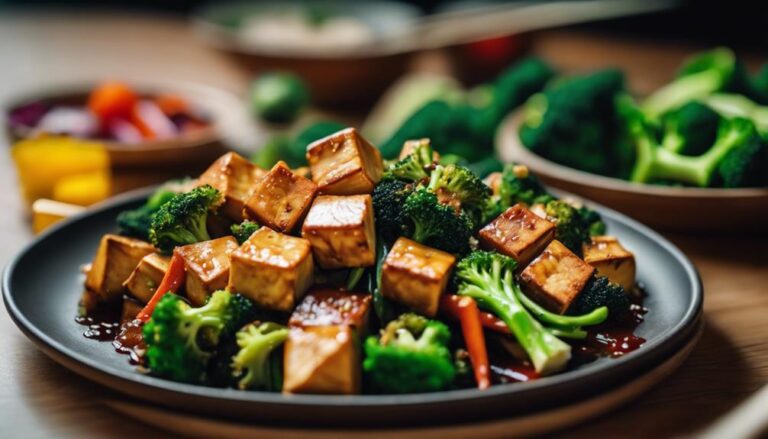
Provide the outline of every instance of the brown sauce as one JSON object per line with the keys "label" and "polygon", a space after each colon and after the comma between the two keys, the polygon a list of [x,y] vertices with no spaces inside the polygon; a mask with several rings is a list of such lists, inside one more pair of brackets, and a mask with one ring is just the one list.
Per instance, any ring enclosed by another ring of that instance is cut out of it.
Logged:
{"label": "brown sauce", "polygon": [[121,318],[123,302],[117,302],[91,307],[85,312],[75,318],[75,322],[86,327],[83,336],[88,339],[104,342],[111,342],[118,353],[128,355],[130,363],[136,365],[142,364],[142,359],[145,348],[142,331],[142,323],[137,320],[126,321],[121,324]]}

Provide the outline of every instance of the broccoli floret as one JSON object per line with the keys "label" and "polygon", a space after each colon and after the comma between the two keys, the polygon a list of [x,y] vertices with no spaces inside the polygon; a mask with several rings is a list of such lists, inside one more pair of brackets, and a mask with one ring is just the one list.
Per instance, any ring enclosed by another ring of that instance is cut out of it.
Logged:
{"label": "broccoli floret", "polygon": [[556,227],[556,239],[563,243],[571,251],[578,255],[582,255],[582,245],[590,240],[590,228],[591,224],[585,223],[582,216],[577,208],[567,202],[559,200],[554,200],[549,202],[545,206],[545,211],[547,219],[554,223]]}
{"label": "broccoli floret", "polygon": [[690,156],[697,156],[702,154],[710,148],[716,139],[720,116],[708,106],[698,102],[689,102],[678,109],[667,114],[663,119],[664,132],[662,140],[662,147],[673,152]]}
{"label": "broccoli floret", "polygon": [[469,296],[476,300],[479,306],[493,313],[505,322],[529,357],[537,372],[544,375],[563,370],[571,356],[571,347],[558,338],[531,315],[521,303],[519,297],[522,293],[513,278],[516,262],[512,259],[497,253],[481,251],[474,251],[460,261],[457,266],[456,271],[458,294]]}
{"label": "broccoli floret", "polygon": [[490,188],[467,168],[455,165],[438,165],[431,173],[428,189],[443,198],[458,201],[459,205],[472,219],[475,225],[479,225],[483,218],[483,213],[491,194]]}
{"label": "broccoli floret", "polygon": [[138,208],[133,210],[127,210],[120,213],[117,218],[117,224],[122,235],[129,236],[149,241],[149,231],[151,224],[152,215],[164,204],[172,198],[176,194],[164,187],[160,187],[148,200],[145,204]]}
{"label": "broccoli floret", "polygon": [[301,78],[291,73],[279,72],[271,72],[259,76],[253,83],[251,87],[251,104],[253,111],[265,121],[277,123],[292,122],[309,102],[309,92]]}
{"label": "broccoli floret", "polygon": [[459,208],[439,202],[437,195],[421,186],[408,196],[402,208],[404,216],[410,220],[412,224],[411,238],[416,241],[438,249],[457,254],[463,254],[469,250],[469,241],[473,231],[473,224],[471,219]]}
{"label": "broccoli floret", "polygon": [[407,235],[410,226],[406,218],[403,213],[403,206],[408,196],[413,190],[412,185],[398,180],[391,179],[381,181],[374,189],[372,196],[372,202],[374,210],[376,229],[378,233],[386,242],[390,243],[395,240],[400,236]]}
{"label": "broccoli floret", "polygon": [[[626,122],[627,133],[637,149],[637,160],[630,178],[632,182],[646,183],[658,180],[668,180],[703,187],[711,186],[718,182],[719,175],[724,184],[744,184],[760,178],[761,166],[754,169],[750,166],[742,166],[750,163],[752,157],[760,154],[760,147],[755,145],[762,142],[757,133],[754,125],[750,120],[741,118],[722,119],[718,128],[716,141],[705,154],[695,157],[683,156],[660,147],[656,141],[644,115],[636,108],[628,95],[618,99],[619,107]],[[725,159],[730,156],[731,166]],[[753,171],[757,175],[745,174]],[[726,173],[720,176],[721,171]]]}
{"label": "broccoli floret", "polygon": [[535,204],[540,203],[544,204],[554,199],[546,190],[537,177],[531,173],[525,165],[510,163],[505,166],[502,175],[501,183],[499,187],[499,196],[501,204],[505,207],[509,207],[518,203],[523,203],[529,206]]}
{"label": "broccoli floret", "polygon": [[585,76],[561,80],[543,92],[531,97],[525,107],[524,120],[519,133],[521,141],[525,147],[545,158],[570,167],[597,174],[618,177],[628,174],[633,158],[632,150],[616,140],[621,138],[621,126],[618,121],[614,104],[614,97],[624,90],[624,77],[619,70],[604,70]]}
{"label": "broccoli floret", "polygon": [[580,206],[577,210],[582,222],[587,228],[589,236],[598,236],[606,234],[606,225],[602,219],[601,215],[597,212],[585,206]]}
{"label": "broccoli floret", "polygon": [[208,185],[204,185],[186,193],[174,195],[171,199],[160,207],[152,216],[149,236],[151,241],[162,253],[170,254],[176,246],[181,246],[211,239],[205,226],[208,212],[218,207],[221,202],[221,195],[219,191]]}
{"label": "broccoli floret", "polygon": [[261,227],[257,222],[246,220],[239,224],[233,224],[230,228],[231,232],[238,242],[241,246],[249,237]]}
{"label": "broccoli floret", "polygon": [[429,142],[420,142],[413,150],[411,154],[389,166],[382,177],[384,180],[391,179],[396,179],[408,182],[417,182],[429,178],[431,172],[435,165],[433,155],[433,150]]}
{"label": "broccoli floret", "polygon": [[726,188],[745,187],[755,187],[768,186],[768,145],[758,136],[752,136],[739,147],[728,152],[718,164],[715,179],[715,184]]}
{"label": "broccoli floret", "polygon": [[205,305],[198,308],[192,308],[175,294],[166,294],[158,303],[150,320],[143,326],[143,336],[147,346],[145,357],[147,366],[153,374],[179,382],[202,383],[206,381],[206,371],[207,365],[221,339],[231,336],[237,328],[249,320],[253,314],[253,304],[241,295],[233,295],[226,291],[218,291],[213,293]]}
{"label": "broccoli floret", "polygon": [[284,343],[288,335],[288,327],[266,321],[265,323],[252,323],[239,330],[236,335],[237,344],[240,349],[232,359],[235,375],[240,376],[237,386],[241,389],[261,389],[275,391],[280,390],[281,372],[278,368],[274,368],[270,358],[272,352]]}
{"label": "broccoli floret", "polygon": [[446,389],[453,381],[456,372],[448,345],[451,336],[448,327],[439,321],[429,319],[409,313],[402,315],[387,325],[379,338],[372,336],[368,337],[364,345],[365,355],[363,367],[374,389],[383,393],[407,393],[430,392]]}
{"label": "broccoli floret", "polygon": [[643,110],[651,119],[655,119],[667,112],[680,107],[688,102],[704,98],[709,95],[716,92],[729,92],[742,94],[759,103],[768,103],[768,95],[755,85],[742,64],[731,50],[726,48],[718,48],[713,50],[695,55],[684,64],[674,81],[659,89],[647,98],[643,103]]}
{"label": "broccoli floret", "polygon": [[608,308],[608,316],[613,320],[626,314],[629,310],[630,306],[630,302],[626,292],[620,285],[610,282],[606,277],[598,276],[593,276],[580,293],[568,309],[568,314],[574,315],[591,313],[602,307]]}
{"label": "broccoli floret", "polygon": [[737,117],[750,119],[754,124],[763,137],[768,137],[768,106],[760,105],[742,95],[719,93],[703,98],[702,102],[710,107],[724,117],[731,118]]}

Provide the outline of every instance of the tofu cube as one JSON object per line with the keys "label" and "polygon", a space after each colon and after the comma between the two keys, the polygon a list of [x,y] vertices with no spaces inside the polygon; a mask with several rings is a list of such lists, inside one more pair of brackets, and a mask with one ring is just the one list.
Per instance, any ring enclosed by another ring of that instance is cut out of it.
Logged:
{"label": "tofu cube", "polygon": [[133,321],[136,317],[139,312],[144,308],[143,304],[136,300],[132,298],[127,296],[123,296],[121,313],[120,322],[122,324]]}
{"label": "tofu cube", "polygon": [[313,272],[314,266],[310,243],[306,239],[290,236],[276,232],[266,227],[262,227],[257,231],[239,248],[232,253],[230,275],[228,288],[249,298],[262,307],[272,310],[290,312],[313,283]]}
{"label": "tofu cube", "polygon": [[231,236],[216,239],[179,247],[174,251],[184,260],[186,272],[186,279],[185,283],[186,297],[193,306],[203,306],[206,300],[213,292],[226,288],[229,279],[230,269],[230,256],[238,247],[237,241]]}
{"label": "tofu cube", "polygon": [[218,159],[197,179],[200,185],[208,184],[221,192],[224,198],[224,202],[220,208],[220,212],[234,221],[239,222],[243,221],[243,207],[255,184],[266,172],[235,152],[229,152]]}
{"label": "tofu cube", "polygon": [[140,240],[111,234],[107,234],[102,237],[100,244],[85,281],[86,287],[96,293],[102,301],[115,300],[120,298],[124,289],[123,285],[144,256],[156,251],[152,245]]}
{"label": "tofu cube", "polygon": [[168,268],[170,257],[161,255],[157,253],[152,253],[143,257],[124,284],[124,286],[132,297],[145,304],[150,300]]}
{"label": "tofu cube", "polygon": [[431,317],[437,314],[439,301],[448,283],[453,268],[456,261],[454,256],[448,253],[428,247],[401,236],[395,243],[385,260],[382,271],[381,290],[384,297],[406,306],[420,314]]}
{"label": "tofu cube", "polygon": [[359,345],[352,327],[341,325],[301,328],[291,328],[289,335],[284,347],[284,378],[283,391],[287,393],[344,394],[353,394],[360,393],[361,383],[361,366]]}
{"label": "tofu cube", "polygon": [[348,128],[314,142],[308,146],[307,158],[311,171],[312,179],[318,186],[320,193],[336,195],[349,195],[371,193],[375,185],[380,179],[383,172],[383,163],[378,149],[367,141],[353,128]]}
{"label": "tofu cube", "polygon": [[344,325],[353,327],[360,333],[364,332],[368,325],[371,301],[371,295],[367,293],[354,293],[328,288],[318,287],[309,291],[292,313],[289,322],[290,327],[304,327],[323,326]]}
{"label": "tofu cube", "polygon": [[325,269],[333,269],[355,267],[364,267],[374,265],[376,243],[375,239],[374,218],[371,195],[360,195],[344,196],[322,195],[317,197],[313,203],[302,226],[302,236],[311,243],[314,256],[319,266]]}
{"label": "tofu cube", "polygon": [[556,228],[553,223],[538,216],[521,204],[516,204],[508,209],[479,231],[479,241],[484,248],[495,250],[516,260],[519,267],[523,267],[537,255],[554,239]]}
{"label": "tofu cube", "polygon": [[275,230],[282,232],[290,232],[307,212],[317,191],[317,186],[311,180],[294,174],[282,160],[276,164],[254,187],[253,191],[246,202],[243,212],[246,218],[254,220]]}
{"label": "tofu cube", "polygon": [[585,262],[558,241],[554,239],[539,256],[519,274],[521,281],[533,300],[553,312],[563,314],[581,291],[594,273],[594,268]]}
{"label": "tofu cube", "polygon": [[[405,141],[401,150],[398,157],[398,160],[402,160],[412,154],[416,147],[424,144],[429,145],[431,140],[427,138],[422,138],[424,139],[410,140]],[[439,153],[437,151],[433,151],[433,161],[439,161],[440,157]]]}
{"label": "tofu cube", "polygon": [[623,247],[616,237],[608,236],[598,236],[592,238],[591,242],[583,244],[583,252],[584,260],[597,270],[598,275],[607,277],[612,282],[619,284],[627,291],[631,291],[635,283],[636,267],[634,255]]}

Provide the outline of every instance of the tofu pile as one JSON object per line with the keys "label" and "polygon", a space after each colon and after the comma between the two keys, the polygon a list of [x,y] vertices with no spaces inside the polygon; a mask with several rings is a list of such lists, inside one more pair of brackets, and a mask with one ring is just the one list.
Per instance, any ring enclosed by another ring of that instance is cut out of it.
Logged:
{"label": "tofu pile", "polygon": [[[383,162],[377,149],[352,129],[346,129],[308,145],[307,155],[311,179],[280,161],[269,170],[261,169],[236,153],[228,153],[216,160],[198,179],[198,185],[209,184],[221,192],[224,199],[214,222],[232,224],[251,219],[263,226],[240,245],[231,235],[176,248],[174,254],[183,259],[186,271],[185,296],[192,306],[201,306],[214,291],[227,288],[252,300],[261,308],[290,314],[290,333],[284,349],[284,392],[358,394],[361,387],[361,341],[367,329],[371,303],[371,294],[340,291],[315,286],[315,269],[332,270],[374,266],[376,259],[376,237],[371,193],[383,174]],[[556,312],[564,312],[595,271],[628,288],[634,283],[634,257],[613,238],[601,236],[585,247],[583,260],[554,239],[556,226],[523,205],[514,205],[479,232],[480,245],[512,257],[524,268],[519,276],[534,299]],[[129,300],[133,310],[151,298],[169,266],[169,257],[161,255],[147,242],[116,235],[103,236],[86,280],[86,287],[104,301]],[[397,240],[382,265],[381,290],[383,296],[425,316],[435,317],[456,263],[455,256],[402,237]],[[404,149],[414,147],[407,142]]]}

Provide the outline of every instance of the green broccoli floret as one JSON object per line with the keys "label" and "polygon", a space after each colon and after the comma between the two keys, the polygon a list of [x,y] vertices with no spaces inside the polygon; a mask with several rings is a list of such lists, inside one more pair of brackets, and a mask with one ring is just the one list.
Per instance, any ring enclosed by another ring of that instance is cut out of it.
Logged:
{"label": "green broccoli floret", "polygon": [[556,239],[563,243],[571,251],[578,255],[582,255],[582,247],[585,242],[589,242],[591,234],[590,228],[591,224],[585,223],[582,216],[577,208],[567,202],[558,200],[549,201],[545,206],[545,211],[547,219],[554,223],[556,227]]}
{"label": "green broccoli floret", "polygon": [[729,92],[742,94],[760,103],[768,103],[768,93],[764,93],[759,87],[755,85],[742,64],[731,50],[726,48],[718,48],[710,51],[698,54],[686,61],[674,81],[659,89],[647,98],[642,105],[643,111],[652,119],[657,119],[665,113],[680,107],[688,102],[704,98],[716,92]]}
{"label": "green broccoli floret", "polygon": [[610,282],[606,277],[598,276],[593,276],[580,293],[568,309],[568,314],[574,315],[591,313],[603,307],[607,308],[609,318],[614,319],[619,318],[628,312],[630,307],[630,302],[627,294],[621,286],[615,283]]}
{"label": "green broccoli floret", "polygon": [[768,137],[768,106],[758,104],[743,95],[721,93],[717,93],[702,99],[702,102],[710,107],[722,116],[728,118],[746,118],[751,120],[763,137]]}
{"label": "green broccoli floret", "polygon": [[455,165],[437,165],[430,175],[430,180],[427,186],[428,190],[452,200],[458,201],[459,205],[472,219],[477,227],[482,222],[484,210],[490,198],[491,192],[490,188],[467,168]]}
{"label": "green broccoli floret", "polygon": [[[696,157],[684,156],[670,151],[659,146],[645,117],[634,105],[630,97],[625,96],[618,99],[618,104],[626,123],[627,132],[635,146],[637,153],[637,160],[630,178],[632,182],[646,183],[658,180],[668,180],[703,187],[711,186],[721,180],[723,185],[730,184],[744,184],[760,179],[762,165],[754,169],[750,166],[743,166],[761,154],[761,147],[755,144],[763,142],[757,133],[754,125],[750,120],[741,118],[722,119],[719,126],[716,141],[706,153]],[[754,171],[757,175],[744,175],[744,173]],[[724,159],[731,157],[731,165]]]}
{"label": "green broccoli floret", "polygon": [[153,374],[179,382],[202,383],[206,381],[206,368],[221,339],[231,336],[237,328],[249,320],[253,314],[253,304],[241,295],[233,295],[226,291],[218,291],[213,293],[205,305],[198,308],[192,308],[175,294],[166,294],[158,303],[150,320],[143,326],[143,336],[147,346],[145,357],[147,366]]}
{"label": "green broccoli floret", "polygon": [[580,206],[577,210],[582,222],[588,229],[589,236],[598,236],[606,234],[606,225],[602,219],[601,215],[597,212],[585,206]]}
{"label": "green broccoli floret", "polygon": [[161,187],[149,198],[145,204],[138,208],[133,210],[127,210],[120,213],[117,218],[117,224],[122,235],[129,236],[149,241],[149,232],[152,216],[159,208],[173,197],[175,193],[165,187]]}
{"label": "green broccoli floret", "polygon": [[189,192],[175,195],[152,215],[149,237],[151,242],[163,253],[170,254],[176,246],[181,246],[211,239],[206,228],[206,223],[209,211],[217,208],[221,201],[221,195],[219,191],[208,185],[195,188]]}
{"label": "green broccoli floret", "polygon": [[522,293],[513,278],[516,264],[513,259],[497,253],[481,251],[474,251],[460,261],[457,266],[456,271],[458,294],[469,296],[476,300],[479,306],[493,313],[505,322],[529,357],[537,372],[544,375],[563,370],[571,356],[571,347],[558,338],[531,315],[522,304],[519,298]]}
{"label": "green broccoli floret", "polygon": [[241,246],[254,232],[255,232],[261,227],[258,223],[250,220],[246,220],[239,224],[233,224],[230,228],[231,232]]}
{"label": "green broccoli floret", "polygon": [[391,243],[399,237],[409,234],[410,225],[403,213],[403,206],[409,194],[413,192],[412,185],[396,179],[389,179],[387,180],[382,180],[374,189],[372,196],[372,202],[374,210],[376,228],[377,232],[387,243]]}
{"label": "green broccoli floret", "polygon": [[379,338],[372,336],[368,337],[364,345],[365,355],[363,366],[374,390],[384,393],[408,393],[431,392],[446,389],[453,381],[456,371],[448,344],[451,335],[447,326],[437,320],[429,320],[415,314],[408,313],[402,315],[387,325]]}
{"label": "green broccoli floret", "polygon": [[670,151],[684,155],[697,156],[706,152],[713,144],[717,135],[717,127],[721,117],[708,106],[698,102],[690,102],[667,114],[663,119],[664,132],[661,143],[662,147]]}
{"label": "green broccoli floret", "polygon": [[561,164],[588,172],[609,176],[622,177],[629,173],[633,158],[633,151],[617,140],[621,138],[621,126],[616,115],[614,97],[624,91],[624,77],[619,70],[604,70],[586,76],[569,78],[559,81],[544,91],[530,98],[525,107],[524,120],[519,132],[520,138],[525,147],[543,157]]}
{"label": "green broccoli floret", "polygon": [[432,247],[452,253],[459,254],[467,253],[469,247],[469,241],[473,231],[473,223],[467,214],[453,206],[440,203],[436,194],[421,186],[408,196],[402,208],[403,214],[412,224],[411,238],[416,241]]}
{"label": "green broccoli floret", "polygon": [[408,182],[417,182],[429,178],[431,172],[435,165],[433,155],[433,150],[429,142],[422,142],[415,146],[410,155],[394,163],[387,168],[382,177],[384,180],[391,179],[396,179]]}
{"label": "green broccoli floret", "polygon": [[529,171],[526,166],[513,163],[505,165],[502,175],[501,183],[499,189],[499,196],[501,204],[507,208],[518,203],[523,203],[529,206],[538,203],[546,203],[554,199],[546,190],[537,177]]}
{"label": "green broccoli floret", "polygon": [[252,83],[250,95],[252,110],[265,121],[277,123],[292,122],[309,102],[309,92],[301,78],[292,73],[278,72],[270,72],[260,76]]}
{"label": "green broccoli floret", "polygon": [[289,329],[284,326],[270,322],[252,323],[239,330],[236,335],[237,344],[240,349],[232,359],[234,372],[239,377],[238,384],[239,389],[260,389],[276,391],[281,389],[281,369],[273,367],[270,357],[273,351],[281,346],[287,338]]}

